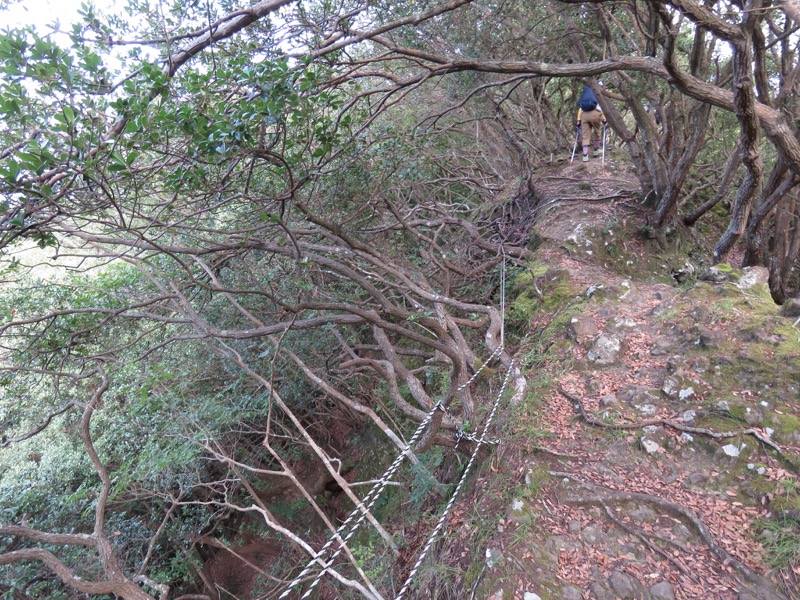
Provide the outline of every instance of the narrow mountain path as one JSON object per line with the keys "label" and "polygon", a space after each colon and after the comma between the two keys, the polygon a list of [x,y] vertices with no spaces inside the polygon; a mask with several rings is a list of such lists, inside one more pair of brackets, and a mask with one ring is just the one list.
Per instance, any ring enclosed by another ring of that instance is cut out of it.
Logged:
{"label": "narrow mountain path", "polygon": [[[501,599],[698,599],[776,600],[800,597],[800,563],[797,556],[771,570],[768,532],[783,528],[800,541],[799,404],[800,334],[767,295],[765,269],[714,269],[693,262],[690,240],[674,238],[665,249],[647,237],[646,210],[636,200],[637,183],[629,168],[610,157],[604,166],[597,160],[552,169],[531,181],[538,203],[534,264],[515,281],[509,312],[516,325],[526,318],[529,333],[518,340],[517,356],[530,382],[531,393],[521,404],[507,409],[507,435],[490,466],[478,477],[473,495],[461,501],[449,524],[460,533],[441,553],[441,561],[467,568],[466,597]],[[480,558],[464,549],[477,539]],[[505,483],[506,494],[497,492],[497,485]]]}

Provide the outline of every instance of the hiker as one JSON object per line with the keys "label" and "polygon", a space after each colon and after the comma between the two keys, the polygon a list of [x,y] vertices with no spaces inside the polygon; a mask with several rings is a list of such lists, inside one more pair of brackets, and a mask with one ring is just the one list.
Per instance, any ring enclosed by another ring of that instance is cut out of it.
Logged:
{"label": "hiker", "polygon": [[596,97],[593,91],[589,86],[585,86],[579,100],[579,108],[576,121],[576,127],[580,129],[582,134],[582,161],[586,163],[589,159],[589,145],[593,145],[595,157],[600,156],[602,152],[600,148],[602,133],[602,128],[606,126],[607,121],[599,105]]}

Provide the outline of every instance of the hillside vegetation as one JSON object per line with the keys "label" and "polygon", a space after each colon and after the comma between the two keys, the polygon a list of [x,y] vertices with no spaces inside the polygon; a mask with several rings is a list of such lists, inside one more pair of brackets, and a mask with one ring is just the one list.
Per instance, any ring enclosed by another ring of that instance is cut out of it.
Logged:
{"label": "hillside vegetation", "polygon": [[[82,6],[74,22],[5,29],[0,40],[0,593],[13,600],[100,598],[191,600],[294,598],[796,598],[800,574],[800,395],[800,276],[798,49],[800,18],[793,3],[720,1],[372,2],[282,0],[156,3],[130,0],[123,6]],[[600,147],[583,149],[576,126],[578,97],[593,89],[607,122]]]}

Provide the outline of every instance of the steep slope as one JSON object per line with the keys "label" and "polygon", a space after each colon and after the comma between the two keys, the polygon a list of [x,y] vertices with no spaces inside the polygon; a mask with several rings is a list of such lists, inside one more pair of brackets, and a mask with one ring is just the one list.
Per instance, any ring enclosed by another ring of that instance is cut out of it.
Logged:
{"label": "steep slope", "polygon": [[791,308],[775,306],[768,294],[765,269],[714,268],[692,262],[696,249],[684,233],[659,242],[648,238],[647,210],[635,203],[635,179],[623,163],[594,161],[551,168],[533,181],[540,209],[532,239],[535,261],[515,273],[507,317],[518,361],[528,378],[530,393],[521,403],[504,408],[501,445],[453,511],[439,556],[440,568],[426,574],[430,597],[556,599],[672,598],[771,599],[800,598],[800,397],[800,337]]}

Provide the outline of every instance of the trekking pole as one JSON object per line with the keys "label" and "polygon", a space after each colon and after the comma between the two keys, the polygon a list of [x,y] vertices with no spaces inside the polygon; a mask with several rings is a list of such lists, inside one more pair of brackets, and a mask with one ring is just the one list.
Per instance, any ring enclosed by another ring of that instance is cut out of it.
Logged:
{"label": "trekking pole", "polygon": [[580,129],[576,129],[576,136],[573,150],[572,155],[570,162],[571,163],[573,162],[575,154],[577,147],[578,141],[580,134]]}
{"label": "trekking pole", "polygon": [[606,144],[606,128],[607,124],[605,123],[603,124],[602,145],[602,166],[604,167],[605,160]]}

